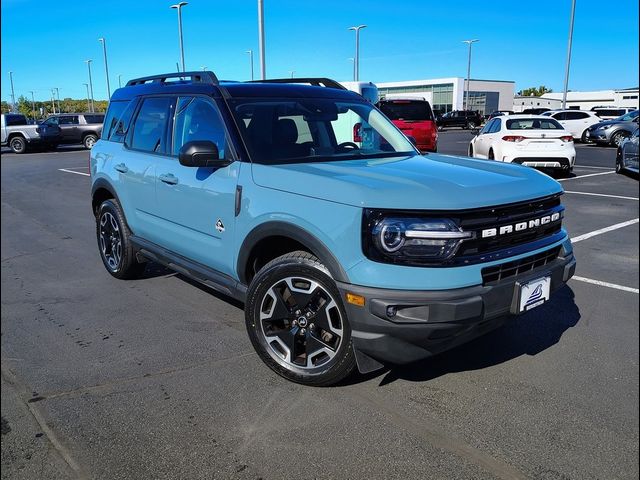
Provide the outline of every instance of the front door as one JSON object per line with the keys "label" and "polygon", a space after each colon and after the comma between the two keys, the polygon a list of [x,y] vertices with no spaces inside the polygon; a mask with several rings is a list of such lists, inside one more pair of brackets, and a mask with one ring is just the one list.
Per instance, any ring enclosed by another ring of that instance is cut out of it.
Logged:
{"label": "front door", "polygon": [[158,159],[156,184],[157,206],[156,216],[161,219],[163,234],[163,246],[176,253],[228,275],[234,275],[234,252],[233,248],[235,224],[235,197],[241,163],[236,161],[223,168],[186,167],[179,163],[178,152],[185,143],[197,140],[210,140],[216,144],[222,158],[231,158],[228,137],[223,120],[213,99],[205,96],[190,96],[178,98],[171,134],[171,155]]}

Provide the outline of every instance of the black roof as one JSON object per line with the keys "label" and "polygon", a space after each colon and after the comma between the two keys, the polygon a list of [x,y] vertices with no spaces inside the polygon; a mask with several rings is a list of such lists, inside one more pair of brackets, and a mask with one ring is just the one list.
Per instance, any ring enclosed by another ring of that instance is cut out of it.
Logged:
{"label": "black roof", "polygon": [[213,83],[189,81],[179,79],[175,81],[162,81],[137,84],[135,80],[129,81],[133,84],[117,89],[112,96],[111,101],[125,101],[141,95],[166,94],[202,94],[216,97],[247,98],[272,97],[277,98],[323,98],[342,99],[350,101],[362,100],[362,97],[351,91],[336,88],[290,83],[269,83],[222,81]]}

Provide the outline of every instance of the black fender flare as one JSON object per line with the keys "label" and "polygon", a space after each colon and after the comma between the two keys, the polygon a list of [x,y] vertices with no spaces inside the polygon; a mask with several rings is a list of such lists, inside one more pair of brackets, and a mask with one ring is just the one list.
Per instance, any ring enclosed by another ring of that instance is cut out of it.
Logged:
{"label": "black fender flare", "polygon": [[103,189],[108,191],[119,204],[122,205],[116,192],[114,187],[109,181],[104,178],[97,178],[93,183],[91,188],[92,208],[93,211],[93,199],[96,193],[99,189]]}
{"label": "black fender flare", "polygon": [[245,273],[249,255],[255,245],[265,238],[275,236],[282,236],[290,238],[303,245],[311,252],[326,266],[334,280],[345,283],[349,283],[348,276],[340,263],[327,246],[313,235],[304,229],[300,227],[290,223],[282,221],[269,221],[255,227],[245,238],[240,248],[236,266],[238,277],[243,284],[247,285],[247,281]]}

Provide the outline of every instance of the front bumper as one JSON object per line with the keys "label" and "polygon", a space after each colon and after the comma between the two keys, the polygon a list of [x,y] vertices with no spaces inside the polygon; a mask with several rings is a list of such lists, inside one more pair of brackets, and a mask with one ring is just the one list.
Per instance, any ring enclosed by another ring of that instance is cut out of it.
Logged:
{"label": "front bumper", "polygon": [[586,134],[586,138],[588,142],[603,143],[609,143],[610,139],[605,129],[596,129],[594,130],[588,129]]}
{"label": "front bumper", "polygon": [[469,341],[502,325],[514,311],[520,284],[547,275],[551,276],[551,292],[560,289],[574,275],[576,262],[572,252],[567,252],[563,249],[554,261],[525,273],[489,284],[449,290],[417,291],[372,288],[338,283],[338,287],[344,300],[347,292],[365,297],[365,305],[361,307],[345,302],[352,333],[352,339],[361,371],[372,370],[376,368],[363,368],[363,363],[378,363],[404,364],[429,357]]}

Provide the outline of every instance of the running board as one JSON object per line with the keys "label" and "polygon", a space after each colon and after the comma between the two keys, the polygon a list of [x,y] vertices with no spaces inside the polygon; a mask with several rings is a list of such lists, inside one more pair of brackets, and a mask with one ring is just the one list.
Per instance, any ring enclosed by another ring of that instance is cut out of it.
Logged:
{"label": "running board", "polygon": [[165,266],[196,281],[214,289],[219,292],[242,302],[245,302],[247,287],[231,277],[201,264],[188,259],[149,241],[137,236],[133,235],[129,238],[133,244],[137,254],[142,256],[147,259]]}

